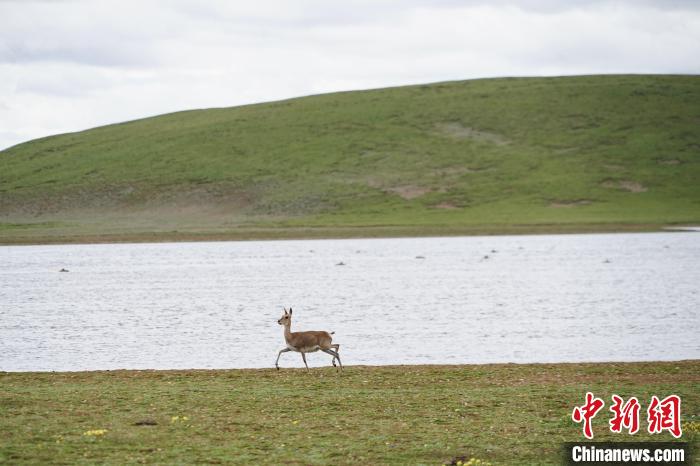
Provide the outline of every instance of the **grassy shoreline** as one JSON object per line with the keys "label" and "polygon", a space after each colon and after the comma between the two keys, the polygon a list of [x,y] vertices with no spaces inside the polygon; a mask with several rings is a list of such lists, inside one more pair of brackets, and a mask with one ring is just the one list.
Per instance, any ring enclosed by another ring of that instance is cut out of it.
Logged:
{"label": "grassy shoreline", "polygon": [[646,224],[608,223],[604,224],[582,224],[504,225],[494,226],[490,225],[457,227],[389,226],[355,227],[304,227],[282,228],[239,228],[234,230],[220,231],[186,232],[188,231],[64,234],[13,234],[0,232],[0,245],[84,244],[127,243],[176,242],[281,240],[373,238],[425,237],[520,235],[558,234],[630,233],[647,232],[664,232],[671,228],[680,226],[673,224]]}
{"label": "grassy shoreline", "polygon": [[[479,458],[493,464],[560,464],[562,442],[584,440],[580,427],[569,419],[574,406],[582,404],[587,390],[604,399],[606,406],[594,421],[595,440],[642,441],[672,441],[670,434],[647,434],[645,413],[651,396],[681,395],[684,432],[682,439],[696,448],[700,439],[700,360],[661,362],[556,364],[499,364],[447,366],[350,366],[341,374],[331,368],[274,370],[270,369],[142,371],[130,370],[59,373],[0,373],[0,462],[79,464],[173,463],[328,464],[445,464],[458,457]],[[640,432],[634,436],[610,433],[607,426],[612,393],[625,397],[636,396],[642,405]]]}

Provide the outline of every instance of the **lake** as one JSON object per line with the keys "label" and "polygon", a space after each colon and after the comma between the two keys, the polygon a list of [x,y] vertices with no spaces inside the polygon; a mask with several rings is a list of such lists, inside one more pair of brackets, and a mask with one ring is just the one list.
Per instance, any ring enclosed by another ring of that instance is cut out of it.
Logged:
{"label": "lake", "polygon": [[[435,364],[665,360],[700,359],[700,234],[692,232],[663,233],[277,241],[21,246],[0,246],[0,371],[69,371],[118,368],[141,369],[273,367],[277,352],[284,347],[283,330],[277,323],[285,305],[294,309],[292,330],[332,330],[344,364]],[[285,353],[280,360],[280,367],[304,367],[299,353]],[[330,365],[330,356],[320,352],[308,355],[309,366]]]}

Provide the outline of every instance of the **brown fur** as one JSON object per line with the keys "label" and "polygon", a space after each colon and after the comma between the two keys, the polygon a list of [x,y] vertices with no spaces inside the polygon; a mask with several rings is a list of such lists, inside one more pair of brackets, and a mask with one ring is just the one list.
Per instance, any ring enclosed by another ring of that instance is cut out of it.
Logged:
{"label": "brown fur", "polygon": [[285,342],[296,349],[303,348],[308,348],[318,346],[323,349],[331,349],[332,336],[327,332],[325,331],[307,331],[303,332],[285,332]]}

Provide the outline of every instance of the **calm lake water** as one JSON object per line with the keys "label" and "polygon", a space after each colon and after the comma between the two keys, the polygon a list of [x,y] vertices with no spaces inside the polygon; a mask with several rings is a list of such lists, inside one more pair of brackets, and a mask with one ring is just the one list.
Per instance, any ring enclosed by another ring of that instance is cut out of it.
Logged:
{"label": "calm lake water", "polygon": [[[284,306],[294,307],[293,330],[334,330],[344,364],[454,364],[461,363],[668,360],[700,358],[700,233],[680,233],[285,241],[37,246],[0,247],[0,371],[54,371],[127,368],[218,368],[273,367],[278,350],[284,347],[282,328],[276,324]],[[287,352],[280,359],[281,367],[302,367],[300,354]],[[310,366],[329,365],[331,356],[318,352],[308,356]]]}

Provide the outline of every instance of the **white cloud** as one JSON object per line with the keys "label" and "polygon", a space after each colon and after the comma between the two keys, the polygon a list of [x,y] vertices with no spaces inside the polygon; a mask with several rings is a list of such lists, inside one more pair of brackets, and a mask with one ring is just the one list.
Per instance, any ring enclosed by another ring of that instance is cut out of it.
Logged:
{"label": "white cloud", "polygon": [[110,1],[0,2],[0,147],[51,134],[189,108],[237,105],[323,92],[479,77],[611,73],[699,73],[700,63],[696,58],[700,45],[700,2],[680,1],[563,1],[547,0],[505,1],[416,1],[367,0],[343,2],[309,1],[208,2],[151,0],[142,2]]}

